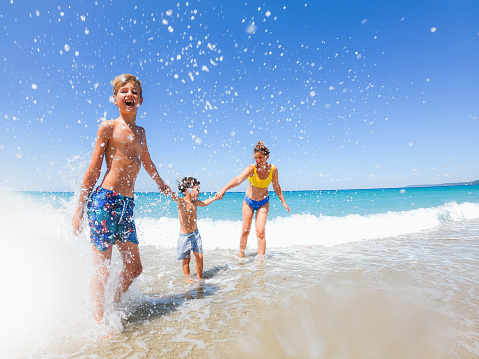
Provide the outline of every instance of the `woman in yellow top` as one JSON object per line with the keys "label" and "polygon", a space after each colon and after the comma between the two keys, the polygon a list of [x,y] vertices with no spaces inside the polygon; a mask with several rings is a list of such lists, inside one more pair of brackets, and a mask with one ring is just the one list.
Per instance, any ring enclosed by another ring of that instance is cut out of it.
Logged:
{"label": "woman in yellow top", "polygon": [[246,191],[242,209],[243,225],[240,241],[239,257],[243,257],[251,227],[254,211],[256,211],[256,231],[258,242],[258,253],[259,259],[263,258],[266,250],[265,227],[269,210],[269,199],[268,186],[273,182],[273,188],[287,211],[290,212],[290,208],[286,203],[278,179],[278,170],[276,166],[267,163],[269,156],[269,151],[262,141],[258,141],[258,143],[254,148],[254,158],[257,165],[252,164],[245,168],[242,173],[227,183],[216,195],[217,199],[222,199],[227,190],[236,187],[249,178],[248,186]]}

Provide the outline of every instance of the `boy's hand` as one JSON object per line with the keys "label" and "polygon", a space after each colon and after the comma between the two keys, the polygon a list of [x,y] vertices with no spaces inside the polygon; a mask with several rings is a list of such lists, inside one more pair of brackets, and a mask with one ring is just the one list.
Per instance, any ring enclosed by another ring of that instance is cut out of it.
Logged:
{"label": "boy's hand", "polygon": [[76,213],[72,220],[73,233],[76,237],[77,236],[82,232],[82,225],[81,220],[83,216],[80,216],[77,214]]}
{"label": "boy's hand", "polygon": [[289,214],[290,212],[290,207],[285,203],[283,203],[283,205],[287,211]]}

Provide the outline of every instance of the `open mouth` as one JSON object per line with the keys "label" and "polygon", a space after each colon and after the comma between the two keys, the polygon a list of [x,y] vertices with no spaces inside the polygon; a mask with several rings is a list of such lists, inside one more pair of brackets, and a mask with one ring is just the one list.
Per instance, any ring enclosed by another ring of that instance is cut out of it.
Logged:
{"label": "open mouth", "polygon": [[130,100],[125,100],[125,102],[126,106],[130,107],[134,106],[134,101]]}

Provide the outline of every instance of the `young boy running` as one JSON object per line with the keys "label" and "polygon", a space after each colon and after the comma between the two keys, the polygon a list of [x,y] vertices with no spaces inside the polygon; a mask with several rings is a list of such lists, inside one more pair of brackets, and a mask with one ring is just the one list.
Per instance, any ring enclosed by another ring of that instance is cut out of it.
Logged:
{"label": "young boy running", "polygon": [[[134,198],[134,187],[137,176],[142,164],[147,172],[156,183],[161,193],[166,194],[171,190],[160,177],[149,153],[144,128],[136,125],[137,109],[143,102],[141,82],[134,75],[125,74],[117,77],[112,81],[114,104],[119,108],[119,118],[102,122],[98,131],[91,161],[83,180],[77,207],[72,222],[73,230],[76,236],[81,232],[85,203],[88,202],[88,214],[94,266],[95,270],[90,282],[90,288],[94,317],[98,323],[102,323],[104,312],[104,297],[105,285],[109,277],[109,266],[112,254],[112,246],[116,245],[122,257],[123,266],[114,300],[118,303],[122,294],[126,292],[134,280],[141,274],[142,270],[135,225],[133,217]],[[107,170],[100,186],[91,194],[100,175],[103,159],[105,159]]]}
{"label": "young boy running", "polygon": [[178,191],[183,194],[183,197],[179,197],[172,193],[169,194],[173,200],[178,203],[178,210],[180,225],[180,232],[177,245],[177,259],[182,261],[182,266],[185,277],[187,283],[192,283],[189,264],[190,264],[190,252],[193,251],[196,260],[197,278],[202,280],[203,264],[203,256],[202,241],[197,226],[197,206],[206,207],[217,199],[212,197],[204,201],[198,200],[200,189],[200,182],[196,179],[192,177],[184,177],[180,182],[178,186]]}

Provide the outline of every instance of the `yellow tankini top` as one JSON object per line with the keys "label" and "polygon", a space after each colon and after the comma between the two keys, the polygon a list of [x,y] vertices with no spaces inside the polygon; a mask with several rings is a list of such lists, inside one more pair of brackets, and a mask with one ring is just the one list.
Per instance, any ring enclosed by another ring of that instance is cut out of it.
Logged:
{"label": "yellow tankini top", "polygon": [[254,166],[254,174],[251,176],[249,176],[249,180],[251,184],[255,187],[260,188],[266,188],[270,185],[272,181],[273,171],[275,167],[272,163],[271,168],[268,176],[266,179],[262,179],[258,177],[256,166]]}

